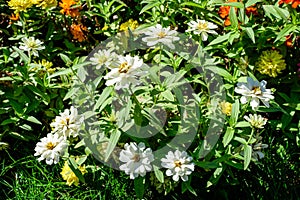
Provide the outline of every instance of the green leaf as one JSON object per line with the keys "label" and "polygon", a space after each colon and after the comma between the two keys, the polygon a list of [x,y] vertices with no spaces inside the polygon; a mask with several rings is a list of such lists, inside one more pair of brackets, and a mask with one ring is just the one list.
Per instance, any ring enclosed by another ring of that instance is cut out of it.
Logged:
{"label": "green leaf", "polygon": [[215,162],[201,161],[197,162],[199,161],[194,161],[195,165],[197,165],[199,167],[206,169],[214,168],[218,168],[220,166],[219,164]]}
{"label": "green leaf", "polygon": [[246,2],[245,6],[246,8],[251,6],[257,3],[263,1],[261,0],[250,0]]}
{"label": "green leaf", "polygon": [[145,179],[144,177],[140,177],[140,176],[134,179],[134,187],[137,198],[142,199],[144,194],[145,189],[144,186]]}
{"label": "green leaf", "polygon": [[42,124],[38,119],[33,116],[26,116],[21,118],[23,119],[33,123],[42,125]]}
{"label": "green leaf", "polygon": [[234,136],[235,129],[231,127],[227,127],[227,129],[223,138],[222,142],[225,148],[227,145],[228,145],[233,138]]}
{"label": "green leaf", "polygon": [[252,147],[249,145],[245,144],[244,147],[244,169],[245,171],[248,167],[250,163],[252,155]]}
{"label": "green leaf", "polygon": [[233,28],[237,28],[238,26],[238,20],[236,14],[235,8],[234,7],[230,7],[230,11],[229,14],[231,25]]}
{"label": "green leaf", "polygon": [[240,2],[227,2],[222,4],[218,4],[216,5],[225,6],[229,6],[239,8],[241,9],[244,8],[244,4]]}
{"label": "green leaf", "polygon": [[297,29],[298,26],[293,24],[289,24],[286,26],[280,31],[275,40],[274,43],[284,37],[288,35],[290,34],[288,33],[290,33]]}
{"label": "green leaf", "polygon": [[121,135],[121,132],[120,131],[116,129],[115,131],[114,129],[110,137],[106,151],[105,158],[105,162],[107,162],[116,145]]}
{"label": "green leaf", "polygon": [[157,2],[147,2],[148,4],[142,8],[142,9],[139,14],[141,14],[154,7],[157,6],[161,5],[161,2],[159,1],[155,1]]}
{"label": "green leaf", "polygon": [[72,64],[72,62],[70,58],[66,55],[62,53],[59,54],[60,57],[64,62],[67,66],[71,64]]}
{"label": "green leaf", "polygon": [[164,176],[163,172],[159,169],[160,168],[154,165],[153,166],[154,172],[157,179],[162,183],[164,183]]}
{"label": "green leaf", "polygon": [[253,27],[243,27],[242,30],[243,28],[246,32],[248,36],[252,41],[254,44],[255,42],[255,37],[254,32],[252,28]]}
{"label": "green leaf", "polygon": [[239,122],[235,125],[235,128],[251,127],[249,126],[251,126],[249,122],[243,121]]}
{"label": "green leaf", "polygon": [[284,19],[286,20],[289,16],[289,12],[286,10],[273,5],[264,5],[262,6],[265,12],[266,16],[267,16],[271,19],[272,19],[271,15],[272,15],[279,19]]}
{"label": "green leaf", "polygon": [[173,102],[174,101],[174,97],[171,91],[169,90],[165,90],[165,91],[161,93],[161,96],[169,101]]}
{"label": "green leaf", "polygon": [[226,34],[218,37],[208,44],[208,46],[213,46],[211,45],[219,44],[220,43],[228,40],[231,34],[231,32],[230,32]]}
{"label": "green leaf", "polygon": [[213,72],[214,73],[215,73],[223,77],[229,81],[233,80],[233,78],[231,74],[226,70],[221,68],[212,66],[209,66],[204,68],[207,69]]}
{"label": "green leaf", "polygon": [[69,157],[68,162],[68,164],[71,169],[75,174],[81,182],[85,183],[85,180],[81,172],[78,168],[78,166],[74,158],[73,157]]}
{"label": "green leaf", "polygon": [[94,111],[98,109],[106,100],[109,96],[113,90],[113,87],[106,87],[101,94],[96,103],[93,109]]}
{"label": "green leaf", "polygon": [[77,87],[72,87],[67,93],[64,98],[63,101],[64,101],[70,98],[73,98],[75,94],[77,94],[79,89],[81,88]]}
{"label": "green leaf", "polygon": [[189,178],[190,179],[186,182],[182,182],[182,186],[181,184],[182,188],[182,192],[183,194],[186,190],[190,190],[188,191],[190,192],[195,196],[197,196],[197,194],[194,189],[190,186],[191,179]]}
{"label": "green leaf", "polygon": [[5,125],[9,124],[16,123],[20,120],[19,119],[15,117],[12,117],[3,121],[2,122],[0,125],[4,126]]}
{"label": "green leaf", "polygon": [[234,139],[235,140],[241,143],[242,144],[247,144],[247,141],[243,138],[235,136]]}
{"label": "green leaf", "polygon": [[29,58],[25,53],[24,55],[23,51],[14,46],[12,48],[18,53],[20,57],[24,62],[28,63],[29,59]]}
{"label": "green leaf", "polygon": [[11,136],[16,138],[19,139],[27,141],[29,141],[26,137],[16,132],[9,132],[8,134]]}
{"label": "green leaf", "polygon": [[240,107],[239,100],[235,100],[235,103],[232,104],[232,108],[231,115],[229,121],[229,125],[232,127],[234,127],[237,122],[240,110]]}

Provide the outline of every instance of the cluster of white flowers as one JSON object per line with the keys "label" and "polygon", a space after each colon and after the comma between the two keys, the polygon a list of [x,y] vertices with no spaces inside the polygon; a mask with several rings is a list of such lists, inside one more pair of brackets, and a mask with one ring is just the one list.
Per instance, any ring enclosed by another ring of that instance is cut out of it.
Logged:
{"label": "cluster of white flowers", "polygon": [[103,78],[107,80],[105,84],[108,86],[114,86],[116,90],[125,89],[129,89],[130,86],[135,86],[141,84],[140,77],[145,74],[144,67],[147,66],[142,62],[144,61],[137,56],[133,57],[129,55],[123,56],[110,51],[111,50],[98,50],[90,59],[91,63],[96,66],[96,69],[100,69],[103,65],[110,70]]}
{"label": "cluster of white flowers", "polygon": [[[134,141],[129,144],[127,142],[124,147],[125,149],[120,152],[119,160],[125,164],[120,165],[120,170],[125,171],[126,174],[130,175],[130,178],[133,179],[139,176],[145,176],[147,172],[152,171],[152,166],[151,164],[154,160],[154,156],[150,148],[145,149],[145,144],[141,142],[137,145]],[[188,156],[187,152],[183,151],[176,150],[175,152],[169,151],[167,155],[161,159],[161,166],[166,169],[166,176],[172,176],[174,181],[179,181],[179,178],[184,181],[188,181],[188,177],[194,170],[194,163],[192,163],[192,157]]]}
{"label": "cluster of white flowers", "polygon": [[68,145],[67,138],[71,136],[74,137],[78,136],[78,133],[80,129],[81,123],[83,122],[83,118],[79,117],[77,109],[72,106],[70,109],[65,109],[63,113],[60,113],[60,116],[56,116],[55,120],[50,125],[53,129],[52,133],[48,133],[46,137],[43,138],[36,144],[34,156],[39,156],[38,161],[46,160],[47,165],[57,164],[61,156],[63,156],[67,149]]}
{"label": "cluster of white flowers", "polygon": [[252,79],[251,77],[247,77],[247,83],[238,83],[236,89],[235,87],[235,92],[239,94],[243,95],[240,100],[242,104],[246,104],[250,99],[250,106],[251,106],[253,110],[257,110],[261,101],[267,107],[269,107],[269,101],[274,98],[270,89],[266,89],[266,84],[268,83],[264,80],[260,82],[257,81]]}

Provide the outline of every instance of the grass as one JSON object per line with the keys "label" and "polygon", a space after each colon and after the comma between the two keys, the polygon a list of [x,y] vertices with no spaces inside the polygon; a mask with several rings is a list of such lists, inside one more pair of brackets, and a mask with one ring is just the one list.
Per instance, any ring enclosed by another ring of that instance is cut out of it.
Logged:
{"label": "grass", "polygon": [[[14,199],[19,200],[30,199],[69,200],[82,199],[117,200],[121,199],[130,200],[136,199],[132,180],[124,173],[104,167],[94,173],[89,173],[85,175],[86,183],[82,183],[78,186],[67,186],[60,174],[63,162],[56,165],[50,166],[43,163],[39,163],[33,155],[33,145],[25,142],[16,141],[14,145],[8,150],[0,152],[0,195],[1,199]],[[193,176],[193,182],[197,185],[192,185],[198,195],[197,197],[188,192],[182,194],[180,186],[176,188],[174,192],[166,196],[158,193],[152,188],[146,192],[144,200],[166,200],[170,199],[175,200],[186,199],[184,200],[219,199],[283,199],[287,200],[300,199],[300,174],[299,167],[300,163],[299,158],[298,148],[295,144],[294,140],[288,138],[284,135],[274,137],[271,133],[268,138],[270,145],[264,159],[257,165],[251,165],[251,171],[235,170],[237,169],[227,170],[220,179],[218,184],[208,189],[205,186],[209,176],[201,177]],[[89,162],[95,162],[94,166],[102,164],[90,158]]]}

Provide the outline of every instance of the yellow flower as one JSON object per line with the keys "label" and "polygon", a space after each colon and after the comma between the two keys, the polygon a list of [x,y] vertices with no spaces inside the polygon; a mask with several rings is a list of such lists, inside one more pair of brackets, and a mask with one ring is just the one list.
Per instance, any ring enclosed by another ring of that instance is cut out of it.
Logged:
{"label": "yellow flower", "polygon": [[38,6],[39,7],[43,7],[41,8],[45,9],[53,7],[56,7],[57,5],[57,0],[32,0],[32,3]]}
{"label": "yellow flower", "polygon": [[[73,184],[77,186],[78,186],[79,182],[79,180],[77,176],[75,174],[71,169],[69,166],[67,161],[66,160],[62,169],[62,172],[59,174],[61,174],[63,179],[66,180],[66,184],[69,186],[71,186]],[[78,168],[81,172],[83,174],[87,173],[87,169],[86,171],[85,166],[78,166]],[[79,158],[80,157],[76,157],[76,160],[74,161],[78,162]]]}
{"label": "yellow flower", "polygon": [[220,103],[220,105],[222,113],[228,115],[226,116],[230,116],[231,115],[232,105],[231,103],[223,101],[223,102]]}
{"label": "yellow flower", "polygon": [[280,72],[286,68],[286,64],[283,58],[283,57],[278,51],[274,50],[270,50],[262,52],[262,54],[259,58],[257,64],[256,62],[257,68],[257,69],[261,74],[265,74],[270,76],[272,77],[276,77]]}
{"label": "yellow flower", "polygon": [[132,30],[136,29],[139,25],[137,21],[132,19],[129,19],[128,21],[121,24],[119,28],[119,31],[126,31],[130,28]]}
{"label": "yellow flower", "polygon": [[8,6],[12,9],[15,10],[15,13],[18,13],[22,11],[25,11],[33,5],[32,1],[30,0],[11,0],[8,2]]}

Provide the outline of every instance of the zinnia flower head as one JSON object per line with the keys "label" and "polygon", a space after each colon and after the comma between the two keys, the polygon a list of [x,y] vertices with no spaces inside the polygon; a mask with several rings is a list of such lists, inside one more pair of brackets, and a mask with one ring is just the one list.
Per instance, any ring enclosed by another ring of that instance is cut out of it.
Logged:
{"label": "zinnia flower head", "polygon": [[8,2],[8,6],[12,9],[15,10],[15,13],[18,13],[22,11],[26,11],[28,8],[32,7],[33,4],[31,0],[11,0]]}
{"label": "zinnia flower head", "polygon": [[34,37],[31,37],[27,38],[21,38],[22,42],[19,43],[20,45],[19,49],[30,52],[33,52],[31,53],[35,56],[38,56],[38,51],[43,50],[41,49],[45,49],[45,46],[42,46],[43,42],[42,43],[39,39],[35,39]]}
{"label": "zinnia flower head", "polygon": [[200,34],[202,39],[202,41],[207,41],[208,37],[208,34],[212,34],[217,35],[217,32],[214,30],[212,29],[217,29],[218,27],[218,26],[210,22],[204,21],[206,20],[201,20],[197,19],[197,21],[192,21],[188,23],[189,27],[190,28],[186,31],[192,31],[196,34]]}
{"label": "zinnia flower head", "polygon": [[261,56],[259,58],[257,63],[256,64],[257,68],[256,68],[261,74],[265,74],[270,76],[272,77],[276,77],[280,72],[286,68],[286,64],[283,58],[283,57],[278,51],[274,50],[266,50],[268,51],[263,51]]}
{"label": "zinnia flower head", "polygon": [[32,0],[32,3],[39,7],[42,7],[44,9],[55,7],[57,6],[57,0]]}
{"label": "zinnia flower head", "polygon": [[141,70],[144,64],[142,59],[141,59],[137,56],[132,57],[129,55],[124,56],[119,56],[116,61],[116,62],[110,66],[108,67],[112,70],[103,78],[107,79],[106,83],[104,83],[108,86],[115,85],[115,89],[118,90],[123,88],[127,88],[127,90],[130,86],[134,86],[140,84],[140,82],[139,77],[145,73]]}
{"label": "zinnia flower head", "polygon": [[83,121],[83,117],[79,117],[77,109],[72,106],[71,107],[70,109],[65,109],[63,113],[60,113],[60,116],[56,116],[55,120],[49,125],[53,128],[52,133],[56,133],[59,135],[64,137],[65,139],[71,136],[73,137],[77,137],[82,123]]}
{"label": "zinnia flower head", "polygon": [[222,113],[227,115],[228,116],[232,115],[231,114],[232,108],[232,104],[228,102],[224,101],[220,103],[220,105]]}
{"label": "zinnia flower head", "polygon": [[252,127],[260,129],[264,128],[264,126],[267,122],[267,119],[262,117],[261,115],[253,114],[254,115],[250,114],[248,115],[250,116],[244,116],[244,119],[248,121]]}
{"label": "zinnia flower head", "polygon": [[79,8],[73,8],[72,6],[76,5],[78,1],[77,0],[73,1],[75,0],[62,0],[59,4],[59,5],[62,9],[61,8],[60,13],[73,17],[73,18],[76,17],[80,15]]}
{"label": "zinnia flower head", "polygon": [[147,43],[147,46],[154,46],[160,43],[165,45],[171,49],[175,49],[175,47],[173,43],[175,41],[177,41],[181,38],[177,37],[176,38],[177,33],[178,32],[174,30],[170,30],[170,27],[164,28],[159,24],[155,25],[157,26],[153,26],[146,29],[146,31],[142,32],[146,35],[142,40]]}
{"label": "zinnia flower head", "polygon": [[265,106],[269,108],[269,103],[270,99],[274,99],[274,97],[270,89],[266,89],[266,84],[268,83],[264,80],[260,82],[257,81],[252,79],[251,77],[247,77],[247,83],[238,83],[236,89],[235,87],[235,92],[244,96],[241,97],[241,104],[246,104],[250,99],[250,106],[251,106],[253,110],[257,110],[260,103],[261,100]]}
{"label": "zinnia flower head", "polygon": [[85,41],[87,38],[85,34],[86,30],[87,32],[87,27],[81,24],[77,24],[73,23],[70,28],[71,34],[72,34],[74,39],[79,41],[80,42]]}
{"label": "zinnia flower head", "polygon": [[161,163],[162,167],[167,168],[166,175],[168,176],[172,176],[173,180],[178,182],[180,177],[183,181],[187,181],[188,180],[188,176],[194,171],[194,163],[191,162],[193,158],[189,156],[188,156],[187,152],[183,151],[176,150],[175,152],[169,151],[167,155],[163,158],[161,159]]}
{"label": "zinnia flower head", "polygon": [[152,166],[151,164],[154,160],[154,156],[151,149],[149,148],[146,149],[145,144],[141,142],[138,145],[134,142],[129,143],[131,144],[126,143],[124,147],[125,149],[120,152],[119,160],[125,164],[120,165],[120,170],[125,171],[126,174],[130,175],[130,179],[134,179],[139,176],[145,176],[147,172],[152,170]]}
{"label": "zinnia flower head", "polygon": [[129,19],[128,21],[121,24],[119,30],[120,31],[127,31],[130,27],[130,30],[132,30],[136,29],[139,25],[137,21],[138,20]]}
{"label": "zinnia flower head", "polygon": [[113,52],[110,51],[112,50],[101,50],[101,49],[94,53],[94,55],[89,59],[91,60],[93,65],[96,65],[96,69],[100,69],[103,66],[110,67],[110,66],[115,60],[117,56],[117,54]]}
{"label": "zinnia flower head", "polygon": [[[68,164],[68,161],[66,161],[65,160],[64,165],[60,174],[61,174],[63,179],[65,180],[67,185],[70,186],[73,184],[77,186],[78,186],[79,182],[79,178],[76,175],[72,170]],[[78,168],[83,175],[86,173],[87,173],[87,171],[84,165],[82,166],[78,166]],[[78,155],[75,160],[76,162],[77,164],[79,160],[79,159]]]}
{"label": "zinnia flower head", "polygon": [[38,159],[39,162],[45,159],[46,163],[49,165],[56,164],[58,163],[60,158],[64,153],[66,150],[68,146],[67,142],[64,139],[64,137],[60,136],[57,134],[53,134],[50,133],[46,135],[48,136],[43,138],[36,144],[35,151],[36,151],[34,155],[35,156],[40,156]]}

